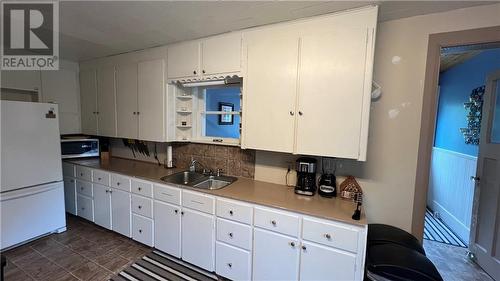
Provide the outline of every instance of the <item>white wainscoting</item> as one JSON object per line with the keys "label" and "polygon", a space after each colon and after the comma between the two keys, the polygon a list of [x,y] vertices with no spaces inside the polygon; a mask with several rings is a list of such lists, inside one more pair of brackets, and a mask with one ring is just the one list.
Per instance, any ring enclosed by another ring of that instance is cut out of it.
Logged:
{"label": "white wainscoting", "polygon": [[464,242],[468,243],[471,220],[473,197],[475,187],[474,182],[469,178],[476,175],[477,157],[472,156],[434,147],[432,153],[429,184],[429,188],[427,200],[427,204],[433,211],[438,212],[441,218]]}

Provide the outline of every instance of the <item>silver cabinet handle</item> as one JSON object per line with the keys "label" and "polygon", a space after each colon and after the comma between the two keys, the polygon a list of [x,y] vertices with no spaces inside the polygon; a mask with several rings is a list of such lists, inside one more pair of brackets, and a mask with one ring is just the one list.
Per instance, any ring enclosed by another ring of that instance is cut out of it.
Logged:
{"label": "silver cabinet handle", "polygon": [[331,239],[331,235],[327,233],[324,235],[326,239],[330,240]]}
{"label": "silver cabinet handle", "polygon": [[471,180],[476,182],[480,182],[480,177],[474,176],[470,176],[470,178]]}
{"label": "silver cabinet handle", "polygon": [[296,247],[295,246],[295,242],[291,242],[289,243],[292,248]]}
{"label": "silver cabinet handle", "polygon": [[70,183],[74,183],[74,179],[73,181],[71,178]]}
{"label": "silver cabinet handle", "polygon": [[140,205],[139,204],[138,209],[142,209],[142,206]]}
{"label": "silver cabinet handle", "polygon": [[302,245],[301,249],[302,247],[302,250],[306,251],[307,247],[306,249],[306,246]]}
{"label": "silver cabinet handle", "polygon": [[227,264],[229,268],[232,268],[232,263],[229,263]]}
{"label": "silver cabinet handle", "polygon": [[298,112],[301,117],[303,114],[303,113],[304,112],[300,111]]}
{"label": "silver cabinet handle", "polygon": [[109,190],[105,190],[106,193],[109,193]]}
{"label": "silver cabinet handle", "polygon": [[140,232],[138,233],[142,233],[142,229],[137,230]]}
{"label": "silver cabinet handle", "polygon": [[271,223],[274,227],[275,226],[277,225],[277,222],[274,220],[272,220]]}
{"label": "silver cabinet handle", "polygon": [[117,186],[121,185],[120,184],[120,182],[117,182]]}
{"label": "silver cabinet handle", "polygon": [[292,116],[294,116],[294,112],[292,111],[291,111],[288,113]]}
{"label": "silver cabinet handle", "polygon": [[230,216],[233,216],[233,211],[231,209],[229,212]]}
{"label": "silver cabinet handle", "polygon": [[98,177],[98,180],[101,181],[103,179],[100,177]]}
{"label": "silver cabinet handle", "polygon": [[177,209],[173,211],[175,212],[173,213],[178,214],[178,210]]}
{"label": "silver cabinet handle", "polygon": [[138,191],[141,191],[143,189],[140,187],[138,187]]}
{"label": "silver cabinet handle", "polygon": [[136,115],[136,112],[133,112],[133,115]]}
{"label": "silver cabinet handle", "polygon": [[227,234],[230,236],[228,237],[233,238],[233,233],[231,232]]}

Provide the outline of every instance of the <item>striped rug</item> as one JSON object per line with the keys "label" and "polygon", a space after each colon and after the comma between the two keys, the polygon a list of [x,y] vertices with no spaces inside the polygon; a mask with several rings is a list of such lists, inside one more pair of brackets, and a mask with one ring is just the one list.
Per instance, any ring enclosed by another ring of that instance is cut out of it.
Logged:
{"label": "striped rug", "polygon": [[467,248],[467,245],[440,220],[435,217],[434,216],[431,210],[427,209],[425,214],[424,233],[424,239],[443,243],[451,245],[460,247]]}
{"label": "striped rug", "polygon": [[151,253],[149,253],[110,279],[114,281],[159,281],[185,281],[209,281],[218,280],[218,277],[214,274],[201,269],[170,256],[162,253],[154,249]]}

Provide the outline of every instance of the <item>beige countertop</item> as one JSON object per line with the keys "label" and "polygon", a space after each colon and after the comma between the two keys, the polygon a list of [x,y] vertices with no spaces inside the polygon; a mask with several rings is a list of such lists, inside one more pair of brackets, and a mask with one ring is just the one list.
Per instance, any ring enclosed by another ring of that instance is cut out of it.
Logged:
{"label": "beige countertop", "polygon": [[[295,194],[292,187],[249,179],[240,177],[237,181],[226,187],[218,190],[208,190],[200,189],[179,185],[180,188],[201,192],[218,196],[247,202],[276,208],[299,213],[325,219],[333,220],[362,226],[367,224],[365,215],[363,210],[360,221],[353,220],[351,217],[355,209],[355,203],[337,198],[325,198],[317,195],[309,197]],[[156,164],[127,159],[111,157],[108,161],[101,161],[98,159],[70,159],[64,160],[67,162],[126,175],[165,184],[159,178],[181,171],[180,169],[166,169]]]}

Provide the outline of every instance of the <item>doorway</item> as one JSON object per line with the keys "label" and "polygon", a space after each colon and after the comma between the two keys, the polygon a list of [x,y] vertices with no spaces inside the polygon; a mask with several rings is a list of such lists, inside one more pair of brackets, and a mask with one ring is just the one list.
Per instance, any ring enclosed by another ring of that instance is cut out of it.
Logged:
{"label": "doorway", "polygon": [[[483,109],[478,153],[476,157],[477,167],[476,173],[472,175],[459,174],[475,181],[472,186],[473,190],[469,240],[470,244],[468,249],[459,247],[454,247],[463,251],[438,251],[439,246],[450,246],[443,243],[428,241],[438,246],[431,249],[425,246],[428,240],[424,240],[424,246],[431,256],[435,256],[436,260],[430,257],[435,263],[439,270],[448,271],[443,275],[453,279],[462,279],[467,276],[475,280],[500,280],[500,242],[500,210],[500,143],[495,143],[492,135],[497,121],[495,115],[496,111],[497,89],[500,85],[500,71],[490,74],[485,83]],[[422,110],[420,138],[415,188],[414,215],[412,223],[412,232],[420,237],[424,237],[424,218],[429,201],[434,201],[430,190],[428,194],[431,176],[431,166],[434,146],[438,143],[434,137],[437,128],[438,102],[440,63],[441,51],[450,48],[477,45],[497,44],[500,40],[500,26],[488,28],[444,33],[430,35],[428,47],[426,72]],[[463,133],[470,133],[474,130],[468,126],[461,131],[463,142],[467,136]],[[467,250],[471,250],[470,259],[466,257]],[[469,276],[473,272],[481,274]],[[489,276],[483,270],[487,271]]]}
{"label": "doorway", "polygon": [[424,226],[424,239],[438,242],[458,247],[467,248],[469,244],[476,171],[481,126],[483,99],[488,75],[500,68],[500,48],[494,48],[499,44],[482,44],[476,45],[446,47],[441,49],[437,113],[429,175],[429,188],[427,198],[427,207]]}

